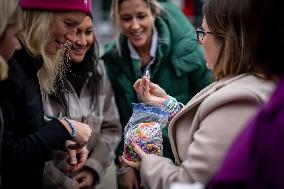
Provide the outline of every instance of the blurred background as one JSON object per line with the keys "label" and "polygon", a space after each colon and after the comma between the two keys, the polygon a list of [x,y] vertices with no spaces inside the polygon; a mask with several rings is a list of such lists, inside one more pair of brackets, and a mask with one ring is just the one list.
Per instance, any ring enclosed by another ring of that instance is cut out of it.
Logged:
{"label": "blurred background", "polygon": [[[112,31],[112,27],[110,19],[110,9],[112,0],[92,0],[93,12],[94,14],[95,30],[98,41],[101,47],[106,43],[114,39],[114,34]],[[171,2],[173,3],[180,8],[195,27],[197,27],[201,25],[202,19],[202,6],[205,1],[206,3],[206,0],[157,0],[160,2]]]}

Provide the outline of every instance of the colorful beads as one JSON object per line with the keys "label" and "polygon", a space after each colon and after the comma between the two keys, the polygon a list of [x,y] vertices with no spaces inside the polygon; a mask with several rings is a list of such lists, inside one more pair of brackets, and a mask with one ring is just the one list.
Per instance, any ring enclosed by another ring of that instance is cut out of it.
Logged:
{"label": "colorful beads", "polygon": [[161,129],[159,124],[155,122],[144,122],[136,125],[131,129],[127,132],[125,134],[124,155],[125,158],[132,161],[139,161],[140,159],[138,155],[136,153],[133,148],[132,141],[136,143],[144,152],[157,155],[162,156],[162,134]]}
{"label": "colorful beads", "polygon": [[140,159],[134,150],[131,142],[135,142],[144,152],[158,155],[162,156],[162,149],[163,149],[162,145],[163,141],[162,136],[162,130],[166,125],[168,121],[169,112],[165,111],[163,108],[155,106],[145,103],[133,103],[133,112],[131,117],[124,129],[124,155],[126,159],[133,161],[139,161]]}

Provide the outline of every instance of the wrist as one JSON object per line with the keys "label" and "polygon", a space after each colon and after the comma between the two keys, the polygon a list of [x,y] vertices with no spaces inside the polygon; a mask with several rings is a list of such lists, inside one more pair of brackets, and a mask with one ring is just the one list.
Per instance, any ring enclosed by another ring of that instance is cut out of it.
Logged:
{"label": "wrist", "polygon": [[62,120],[63,120],[67,123],[68,127],[65,126],[65,123],[64,125],[69,132],[71,136],[73,142],[74,141],[75,143],[76,137],[76,128],[75,127],[67,117],[63,117]]}
{"label": "wrist", "polygon": [[121,175],[124,174],[130,170],[130,167],[125,166],[121,166],[123,167],[117,168],[116,173],[117,175]]}
{"label": "wrist", "polygon": [[181,108],[179,104],[175,98],[171,96],[168,96],[162,104],[161,107],[169,113],[169,120],[173,118],[180,110]]}
{"label": "wrist", "polygon": [[120,163],[116,164],[117,169],[124,167],[127,167],[127,165],[119,160],[119,162]]}
{"label": "wrist", "polygon": [[171,96],[164,96],[166,97],[161,97],[160,103],[159,101],[160,106],[163,106],[165,103],[170,97]]}

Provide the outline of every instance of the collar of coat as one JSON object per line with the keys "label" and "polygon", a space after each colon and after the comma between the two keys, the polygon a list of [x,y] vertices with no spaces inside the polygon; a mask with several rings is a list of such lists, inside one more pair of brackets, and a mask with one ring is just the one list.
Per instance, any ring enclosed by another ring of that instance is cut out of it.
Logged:
{"label": "collar of coat", "polygon": [[[235,81],[245,77],[249,75],[250,74],[241,74],[237,76],[228,76],[218,81],[211,84],[202,90],[193,97],[182,109],[177,115],[175,115],[169,124],[168,129],[169,131],[167,132],[172,133],[175,127],[175,123],[176,121],[190,110],[199,105],[210,95],[216,91],[229,84]],[[176,147],[172,147],[173,152],[178,155]],[[181,160],[178,158],[176,158],[176,162],[177,164],[181,164]]]}
{"label": "collar of coat", "polygon": [[177,115],[172,119],[174,120],[182,115],[187,112],[187,110],[192,108],[199,104],[207,97],[216,91],[225,86],[235,81],[247,76],[249,74],[241,74],[237,76],[228,76],[222,79],[211,84],[202,90],[193,97],[183,108],[178,114],[178,117]]}

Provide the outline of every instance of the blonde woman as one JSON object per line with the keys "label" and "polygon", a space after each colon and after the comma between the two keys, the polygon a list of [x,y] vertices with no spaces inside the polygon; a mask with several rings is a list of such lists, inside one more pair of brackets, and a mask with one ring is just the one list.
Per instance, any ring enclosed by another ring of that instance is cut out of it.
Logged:
{"label": "blonde woman", "polygon": [[94,188],[103,180],[103,176],[107,168],[114,159],[114,152],[120,140],[121,132],[121,127],[117,109],[112,88],[105,71],[103,63],[99,58],[98,53],[98,45],[94,31],[93,18],[90,16],[86,16],[83,22],[78,28],[76,35],[77,39],[74,45],[71,49],[70,54],[71,59],[69,63],[70,67],[63,80],[57,80],[58,84],[63,87],[55,89],[57,90],[51,94],[43,92],[43,99],[44,109],[46,114],[61,117],[67,116],[75,120],[80,120],[88,124],[93,131],[90,141],[88,143],[88,148],[90,152],[85,166],[71,176],[67,170],[69,165],[66,159],[67,153],[63,151],[59,151],[53,155],[53,160],[46,164],[44,172],[44,188],[72,188]]}
{"label": "blonde woman", "polygon": [[[51,159],[52,151],[56,149],[66,149],[65,144],[75,143],[76,151],[69,151],[70,157],[70,168],[74,171],[85,163],[89,151],[84,147],[88,140],[91,134],[91,130],[88,125],[65,118],[61,119],[52,119],[47,122],[44,121],[44,116],[41,97],[40,86],[47,91],[52,91],[54,80],[58,74],[58,64],[57,52],[66,41],[75,42],[76,38],[76,29],[90,11],[90,1],[82,0],[63,0],[59,1],[53,0],[21,0],[21,6],[23,9],[23,31],[21,35],[21,41],[23,46],[22,50],[16,52],[11,60],[8,78],[0,84],[0,102],[3,114],[4,122],[4,126],[2,152],[2,188],[41,188],[42,182],[41,178],[45,162]],[[78,152],[79,159],[74,158]]]}
{"label": "blonde woman", "polygon": [[[249,48],[249,42],[248,37],[245,31],[246,27],[245,23],[246,19],[245,14],[248,10],[248,0],[209,0],[203,7],[204,18],[201,28],[197,30],[197,36],[204,49],[205,56],[207,63],[207,67],[213,71],[216,81],[192,98],[173,118],[169,124],[169,136],[173,152],[175,156],[175,163],[166,158],[151,154],[147,154],[134,143],[135,150],[140,156],[142,162],[134,162],[123,159],[126,164],[132,167],[137,168],[140,172],[143,186],[148,189],[167,189],[172,182],[189,182],[187,183],[199,182],[206,184],[216,172],[220,165],[228,148],[236,137],[255,113],[268,99],[274,87],[274,83],[266,80],[263,74],[256,67]],[[169,103],[172,98],[167,95],[161,88],[151,82],[144,76],[142,80],[138,80],[134,86],[141,99],[146,102],[152,102],[158,106],[162,106],[169,109]]]}
{"label": "blonde woman", "polygon": [[[105,63],[108,74],[113,86],[120,115],[121,124],[125,126],[131,115],[132,111],[132,103],[139,102],[136,93],[132,87],[136,80],[147,72],[152,81],[158,84],[167,90],[169,94],[177,98],[180,102],[185,103],[189,101],[192,97],[202,89],[211,83],[211,72],[206,68],[203,51],[195,36],[195,30],[189,21],[177,7],[170,3],[159,3],[155,0],[112,0],[112,18],[117,34],[117,40],[106,45],[104,54],[102,57]],[[124,165],[116,161],[118,169],[118,179],[119,187],[124,188],[131,188],[138,183],[136,180],[133,169],[125,169]],[[163,132],[164,144],[164,156],[173,159],[173,155],[170,146],[166,127]],[[121,155],[123,150],[123,139],[117,151],[117,155]]]}

